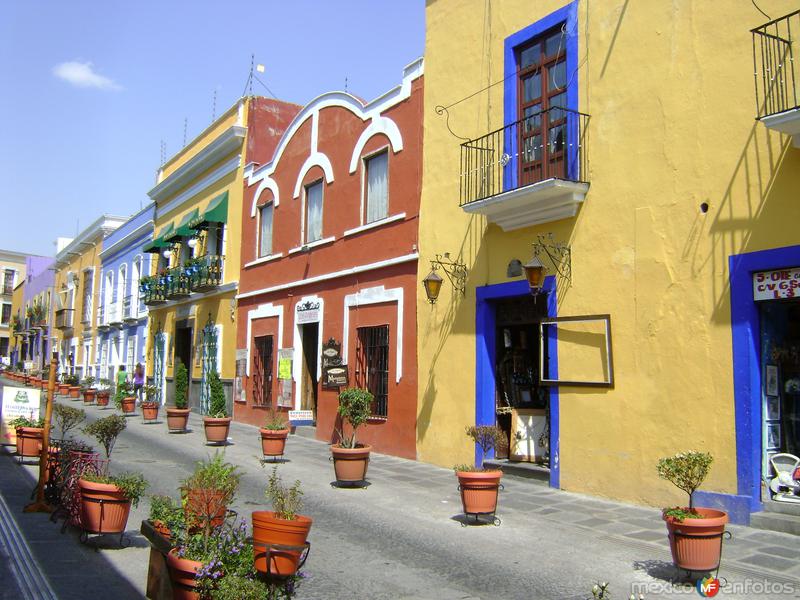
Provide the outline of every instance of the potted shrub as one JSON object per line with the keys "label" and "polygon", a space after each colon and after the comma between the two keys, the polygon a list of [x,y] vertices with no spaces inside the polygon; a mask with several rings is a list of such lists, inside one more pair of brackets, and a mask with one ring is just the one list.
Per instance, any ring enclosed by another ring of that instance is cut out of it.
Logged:
{"label": "potted shrub", "polygon": [[111,452],[118,436],[126,427],[126,420],[122,416],[113,414],[97,420],[82,428],[85,434],[95,438],[103,447],[106,454],[106,458],[110,458]]}
{"label": "potted shrub", "polygon": [[154,421],[158,419],[159,405],[156,399],[159,391],[157,387],[150,385],[143,386],[143,391],[145,399],[141,404],[142,416],[145,421]]}
{"label": "potted shrub", "polygon": [[136,410],[135,404],[136,398],[133,393],[133,385],[130,381],[119,382],[114,398],[115,406],[125,415],[129,416],[135,414]]}
{"label": "potted shrub", "polygon": [[81,395],[81,390],[80,379],[78,375],[74,375],[67,376],[66,380],[69,387],[69,397],[72,399],[80,399]]}
{"label": "potted shrub", "polygon": [[61,381],[57,383],[59,394],[65,396],[69,396],[70,386],[71,388],[69,376],[66,372],[61,375]]}
{"label": "potted shrub", "polygon": [[110,387],[112,382],[106,378],[101,378],[97,381],[99,388],[98,386],[96,397],[96,402],[98,406],[107,406],[109,402],[109,397],[111,393]]}
{"label": "potted shrub", "polygon": [[148,485],[141,473],[122,473],[114,476],[85,472],[78,481],[81,495],[81,526],[85,533],[124,533],[131,507],[137,506]]}
{"label": "potted shrub", "polygon": [[227,404],[224,392],[224,388],[217,371],[211,371],[208,376],[208,382],[210,395],[209,414],[203,418],[207,443],[226,444],[231,421],[232,420],[227,411]]}
{"label": "potted shrub", "polygon": [[458,481],[464,515],[473,515],[477,522],[479,515],[492,515],[494,524],[499,524],[499,520],[494,515],[496,511],[498,495],[502,473],[501,469],[488,469],[483,466],[483,459],[489,451],[502,447],[506,440],[504,431],[495,425],[481,425],[466,427],[466,433],[482,450],[480,465],[470,464],[458,465],[454,468]]}
{"label": "potted shrub", "polygon": [[175,388],[174,407],[166,407],[168,429],[170,433],[185,432],[190,412],[188,405],[188,373],[186,368],[181,361],[178,361],[175,372]]}
{"label": "potted shrub", "polygon": [[[338,414],[343,426],[336,430],[340,443],[331,446],[334,467],[337,484],[350,484],[363,483],[365,479],[368,465],[371,446],[361,444],[356,441],[356,430],[367,421],[371,414],[371,408],[374,397],[368,390],[359,388],[347,388],[339,394],[339,401]],[[344,435],[344,423],[350,424],[350,436]]]}
{"label": "potted shrub", "polygon": [[95,382],[95,378],[92,376],[86,376],[83,380],[83,398],[85,403],[94,403],[97,391],[93,386]]}
{"label": "potted shrub", "polygon": [[263,457],[279,457],[283,456],[286,442],[290,430],[285,418],[272,407],[266,419],[265,426],[259,429],[261,440]]}
{"label": "potted shrub", "polygon": [[16,430],[16,452],[20,459],[24,459],[24,457],[38,457],[40,454],[44,428],[44,418],[35,419],[21,416],[10,421],[8,425]]}
{"label": "potted shrub", "polygon": [[181,488],[182,502],[185,507],[187,526],[190,532],[201,531],[205,534],[209,534],[212,529],[221,525],[224,521],[227,508],[232,501],[238,488],[240,477],[236,466],[224,461],[224,454],[217,452],[213,457],[197,463],[195,470],[190,477],[182,481]]}
{"label": "potted shrub", "polygon": [[86,419],[86,412],[82,409],[59,403],[53,405],[53,417],[61,432],[61,440],[65,440],[69,432]]}
{"label": "potted shrub", "polygon": [[[283,484],[275,466],[269,479],[265,494],[273,507],[273,511],[253,511],[252,516],[254,554],[254,566],[257,571],[271,575],[283,577],[293,575],[297,572],[312,523],[312,518],[298,514],[302,507],[302,493],[299,479],[289,488]],[[273,545],[294,547],[297,549],[273,548]]]}
{"label": "potted shrub", "polygon": [[149,520],[154,530],[164,537],[168,541],[179,534],[185,527],[185,513],[183,508],[180,503],[165,495],[151,495]]}
{"label": "potted shrub", "polygon": [[676,568],[691,572],[708,572],[718,569],[720,563],[722,540],[728,518],[727,512],[709,508],[695,507],[693,503],[693,493],[702,484],[709,472],[713,459],[711,454],[691,451],[660,459],[657,465],[658,475],[689,495],[689,507],[675,507],[663,509],[662,515],[667,527],[673,561]]}

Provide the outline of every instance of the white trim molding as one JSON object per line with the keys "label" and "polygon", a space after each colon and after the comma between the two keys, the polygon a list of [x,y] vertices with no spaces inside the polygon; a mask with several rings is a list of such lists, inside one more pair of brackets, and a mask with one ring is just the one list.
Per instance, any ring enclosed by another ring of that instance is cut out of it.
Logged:
{"label": "white trim molding", "polygon": [[289,255],[310,250],[317,247],[329,244],[335,241],[335,236],[329,236],[329,237],[320,239],[291,249],[288,252]]}
{"label": "white trim molding", "polygon": [[244,268],[248,268],[273,261],[283,257],[283,253],[278,253],[261,257],[257,259],[244,264]]}
{"label": "white trim molding", "polygon": [[343,363],[348,364],[350,309],[368,305],[396,302],[397,306],[396,379],[396,383],[400,382],[402,375],[403,345],[403,333],[404,329],[403,318],[404,292],[403,288],[386,289],[382,286],[363,289],[357,293],[346,295],[344,299],[343,329],[342,340],[342,355]]}
{"label": "white trim molding", "polygon": [[354,148],[351,158],[349,169],[349,173],[352,174],[357,170],[364,147],[371,137],[381,134],[385,135],[389,140],[393,153],[397,153],[403,150],[403,140],[399,129],[395,122],[387,117],[378,115],[374,115],[369,125],[361,134]]}
{"label": "white trim molding", "polygon": [[[305,323],[297,323],[297,307],[307,302],[318,303],[318,317],[316,321],[311,320],[307,323],[313,323],[315,322],[319,324],[317,338],[317,356],[321,358],[323,333],[324,313],[324,307],[325,303],[324,298],[316,295],[302,297],[292,305],[293,337],[293,356],[292,373],[295,384],[299,386],[301,379],[301,371],[303,363],[303,359],[298,359],[298,353],[301,358],[303,353],[301,328]],[[321,381],[321,359],[317,359],[317,381]],[[295,394],[295,409],[299,409],[300,395],[300,390],[298,389]]]}
{"label": "white trim molding", "polygon": [[261,305],[254,309],[248,311],[247,316],[247,354],[246,375],[250,377],[250,363],[251,349],[252,327],[252,321],[257,319],[273,317],[278,317],[278,349],[283,348],[283,321],[284,309],[283,305],[276,305],[270,303]]}
{"label": "white trim molding", "polygon": [[394,222],[405,219],[406,214],[405,212],[386,217],[345,231],[342,237],[347,237],[353,235]]}

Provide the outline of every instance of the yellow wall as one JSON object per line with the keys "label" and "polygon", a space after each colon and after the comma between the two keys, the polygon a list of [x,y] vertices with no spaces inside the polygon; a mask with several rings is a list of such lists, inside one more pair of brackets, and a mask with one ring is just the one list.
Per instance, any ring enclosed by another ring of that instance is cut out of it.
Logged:
{"label": "yellow wall", "polygon": [[[25,312],[23,306],[23,298],[26,274],[24,263],[21,268],[21,272],[19,276],[21,283],[14,288],[12,296],[12,318],[16,316],[20,318],[21,323],[24,325]],[[8,356],[11,356],[13,351],[19,346],[21,347],[21,338],[17,337],[9,325],[9,352]]]}
{"label": "yellow wall", "polygon": [[[551,233],[572,246],[572,287],[559,290],[558,315],[611,313],[616,387],[612,390],[560,388],[560,460],[562,488],[657,505],[680,501],[681,496],[655,474],[657,458],[688,448],[710,451],[716,459],[704,489],[736,494],[736,476],[728,260],[731,254],[796,244],[800,206],[797,196],[800,150],[791,148],[788,138],[766,130],[755,118],[751,29],[766,21],[749,3],[639,2],[618,1],[578,6],[580,111],[591,115],[588,132],[590,190],[576,217],[508,233],[459,209],[459,143],[433,107],[452,103],[504,78],[503,39],[567,4],[562,1],[505,0],[502,4],[452,0],[427,2],[423,193],[420,226],[421,262],[447,250],[464,261],[470,269],[466,297],[455,295],[446,280],[438,303],[431,307],[419,288],[419,399],[418,454],[420,459],[448,466],[472,460],[474,449],[462,431],[475,421],[475,287],[506,282],[506,266],[512,258],[528,261],[536,234]],[[458,136],[477,138],[503,125],[503,84],[449,109],[449,126]],[[773,18],[795,10],[794,1],[774,1],[769,7]],[[711,204],[707,215],[698,210],[702,201]]]}

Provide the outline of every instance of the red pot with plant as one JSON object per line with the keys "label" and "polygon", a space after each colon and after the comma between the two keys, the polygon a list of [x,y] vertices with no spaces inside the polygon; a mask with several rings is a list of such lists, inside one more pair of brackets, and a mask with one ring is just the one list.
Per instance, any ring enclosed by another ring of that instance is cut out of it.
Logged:
{"label": "red pot with plant", "polygon": [[[341,392],[338,398],[339,402],[338,415],[342,426],[336,430],[340,443],[331,446],[331,450],[337,483],[350,485],[365,482],[371,446],[358,443],[356,439],[357,429],[366,422],[371,415],[374,397],[368,390],[360,388],[348,388]],[[350,435],[345,434],[345,424],[349,424]]]}
{"label": "red pot with plant", "polygon": [[296,481],[291,487],[284,486],[274,466],[265,495],[272,501],[273,511],[253,511],[252,516],[254,560],[254,568],[259,572],[282,577],[295,575],[306,553],[306,541],[312,525],[312,518],[298,514],[302,507],[302,493],[300,489],[300,481]]}
{"label": "red pot with plant", "polygon": [[78,480],[81,496],[81,526],[88,533],[121,533],[125,531],[132,504],[137,504],[146,487],[146,483],[141,475],[124,474],[116,477],[85,474]]}
{"label": "red pot with plant", "polygon": [[657,465],[657,472],[661,478],[671,482],[689,495],[689,507],[663,508],[662,515],[667,527],[673,561],[676,568],[691,572],[704,573],[718,569],[720,564],[723,538],[728,517],[724,511],[710,508],[695,507],[693,503],[693,494],[706,478],[714,458],[710,454],[691,451],[660,459]]}
{"label": "red pot with plant", "polygon": [[223,444],[227,443],[227,439],[232,418],[228,416],[227,409],[227,402],[225,397],[224,388],[217,372],[213,371],[208,375],[208,381],[210,397],[209,414],[203,418],[205,432],[207,443]]}
{"label": "red pot with plant", "polygon": [[171,433],[181,433],[186,431],[190,409],[188,409],[188,373],[186,368],[181,361],[178,361],[175,371],[175,386],[174,407],[168,405],[166,408],[168,431]]}
{"label": "red pot with plant", "polygon": [[79,386],[69,386],[69,397],[73,399],[79,399],[81,396],[81,387]]}
{"label": "red pot with plant", "polygon": [[39,457],[41,450],[44,430],[42,419],[30,419],[23,417],[18,417],[8,424],[16,429],[16,452],[19,457]]}
{"label": "red pot with plant", "polygon": [[236,467],[224,461],[224,454],[217,452],[214,456],[206,460],[198,462],[192,475],[183,481],[180,489],[184,503],[187,526],[190,531],[209,531],[221,525],[224,521],[228,507],[232,501],[239,484],[240,476]]}
{"label": "red pot with plant", "polygon": [[283,456],[286,443],[290,430],[286,422],[282,416],[276,413],[274,406],[270,411],[263,428],[259,429],[262,447],[262,452],[265,457],[278,457]]}
{"label": "red pot with plant", "polygon": [[200,561],[192,560],[179,556],[178,549],[173,548],[167,555],[167,563],[170,579],[172,583],[172,600],[199,600],[200,596],[196,589],[197,582],[196,579],[197,572],[203,567]]}
{"label": "red pot with plant", "polygon": [[496,524],[500,522],[495,516],[499,491],[501,485],[502,471],[498,469],[488,469],[483,466],[483,459],[489,452],[502,447],[507,443],[505,433],[502,429],[495,425],[466,426],[466,433],[482,451],[480,465],[459,465],[454,468],[458,481],[464,515],[473,515],[477,519],[479,515],[493,515]]}

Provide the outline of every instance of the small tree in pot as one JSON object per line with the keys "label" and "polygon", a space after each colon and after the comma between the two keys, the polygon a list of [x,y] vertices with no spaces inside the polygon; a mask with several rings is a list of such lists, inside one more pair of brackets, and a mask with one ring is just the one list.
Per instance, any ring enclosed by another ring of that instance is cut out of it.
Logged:
{"label": "small tree in pot", "polygon": [[61,439],[65,440],[69,431],[70,431],[85,420],[86,416],[86,412],[82,409],[77,408],[63,404],[58,403],[53,405],[53,417],[58,425],[61,432]]}
{"label": "small tree in pot", "polygon": [[668,530],[673,561],[676,567],[690,573],[695,572],[705,573],[719,568],[721,554],[722,538],[728,518],[727,512],[715,509],[694,507],[693,494],[701,485],[709,473],[714,458],[708,453],[689,451],[660,459],[657,465],[658,475],[688,494],[689,500],[689,507],[675,507],[663,509],[662,514]]}
{"label": "small tree in pot", "polygon": [[454,467],[458,481],[464,514],[473,516],[478,523],[480,515],[491,515],[493,523],[498,524],[501,522],[495,515],[502,471],[498,469],[486,469],[482,463],[486,455],[492,450],[503,447],[506,443],[505,431],[495,425],[478,425],[476,426],[467,426],[465,430],[466,434],[482,451],[480,464],[465,464]]}
{"label": "small tree in pot", "polygon": [[109,459],[116,441],[121,432],[126,428],[127,424],[123,416],[114,414],[97,420],[84,427],[83,431],[85,434],[95,438],[105,450],[106,456]]}
{"label": "small tree in pot", "polygon": [[167,406],[166,408],[168,429],[170,433],[181,433],[186,431],[187,424],[190,411],[188,408],[188,373],[185,366],[179,359],[175,369],[175,384],[174,407]]}
{"label": "small tree in pot", "polygon": [[133,386],[132,382],[126,380],[118,383],[115,396],[114,397],[115,406],[126,415],[131,415],[135,414],[135,410],[136,398],[134,394]]}
{"label": "small tree in pot", "polygon": [[[337,484],[351,485],[364,483],[368,465],[371,446],[358,443],[356,437],[358,428],[367,422],[372,413],[373,394],[362,388],[347,388],[339,394],[339,401],[338,414],[341,421],[341,427],[335,429],[340,443],[331,446]],[[349,424],[351,434],[345,435],[345,423]]]}
{"label": "small tree in pot", "polygon": [[91,403],[95,401],[97,390],[93,386],[95,382],[95,378],[92,376],[87,376],[83,379],[82,386],[83,398],[85,403]]}
{"label": "small tree in pot", "polygon": [[216,371],[211,371],[208,375],[208,382],[210,398],[209,407],[209,414],[204,417],[204,426],[207,443],[226,444],[231,420],[227,410],[227,403],[224,391],[224,387]]}
{"label": "small tree in pot", "polygon": [[107,406],[109,402],[109,398],[111,393],[111,381],[106,378],[101,378],[97,381],[98,385],[98,388],[96,396],[96,402],[98,406]]}
{"label": "small tree in pot", "polygon": [[142,389],[144,396],[144,400],[141,405],[143,421],[153,422],[157,420],[159,409],[159,404],[157,400],[158,393],[159,391],[157,387],[150,385],[145,385]]}

